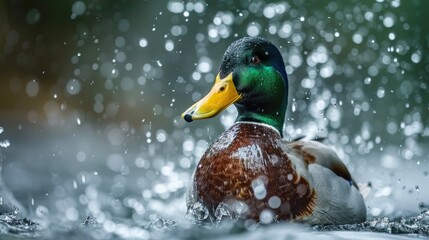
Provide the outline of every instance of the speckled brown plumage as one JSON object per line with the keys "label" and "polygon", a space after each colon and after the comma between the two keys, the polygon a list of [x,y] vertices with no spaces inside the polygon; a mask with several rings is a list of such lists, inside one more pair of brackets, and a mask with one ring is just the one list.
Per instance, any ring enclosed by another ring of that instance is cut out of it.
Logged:
{"label": "speckled brown plumage", "polygon": [[302,141],[297,141],[289,144],[290,147],[294,150],[295,150],[299,157],[300,155],[304,161],[307,165],[313,164],[315,163],[320,164],[328,168],[332,171],[338,176],[342,177],[343,178],[354,185],[357,189],[358,188],[357,184],[354,182],[348,170],[345,165],[341,162],[337,162],[335,161],[329,162],[329,164],[321,162],[318,162],[316,157],[311,153],[310,152],[303,149],[306,144],[308,144],[308,142]]}
{"label": "speckled brown plumage", "polygon": [[291,145],[294,150],[300,155],[301,155],[303,160],[304,160],[307,165],[310,164],[315,163],[316,161],[316,157],[310,153],[302,149],[304,145],[297,142],[298,143],[294,144]]}
{"label": "speckled brown plumage", "polygon": [[[308,216],[312,213],[316,196],[315,192],[309,183],[297,174],[283,147],[280,136],[274,129],[247,123],[240,123],[235,125],[221,135],[208,149],[197,166],[194,179],[196,200],[204,204],[212,216],[221,202],[226,203],[237,200],[245,203],[249,209],[244,217],[259,220],[260,213],[265,209],[270,209],[274,214],[276,220],[288,220]],[[252,180],[263,181],[266,189],[266,196],[262,199],[256,199],[252,184]],[[274,209],[269,206],[268,201],[272,196],[277,196],[281,201],[280,207]]]}

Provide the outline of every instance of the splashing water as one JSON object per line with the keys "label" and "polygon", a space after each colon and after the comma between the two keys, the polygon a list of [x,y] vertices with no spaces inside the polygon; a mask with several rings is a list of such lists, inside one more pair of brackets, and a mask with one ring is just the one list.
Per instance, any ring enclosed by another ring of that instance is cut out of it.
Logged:
{"label": "splashing water", "polygon": [[[360,224],[332,225],[323,226],[319,225],[308,227],[304,225],[292,225],[289,223],[277,223],[273,225],[250,225],[246,223],[242,224],[238,222],[225,221],[220,221],[211,225],[191,223],[185,220],[177,221],[170,220],[157,217],[149,223],[136,226],[135,223],[119,223],[110,222],[109,225],[100,226],[95,218],[90,214],[81,226],[75,226],[67,230],[57,225],[59,223],[51,223],[51,227],[47,228],[40,225],[26,218],[22,219],[13,214],[1,214],[0,217],[0,233],[15,234],[27,237],[40,237],[46,234],[47,230],[51,235],[56,231],[62,234],[69,232],[79,232],[81,237],[88,237],[92,239],[100,239],[96,235],[110,238],[108,233],[113,233],[117,236],[127,239],[149,239],[151,235],[153,239],[162,239],[171,237],[175,237],[181,239],[188,239],[193,236],[196,237],[203,233],[207,238],[214,239],[223,239],[229,235],[228,239],[242,239],[247,237],[250,233],[255,236],[264,233],[268,236],[275,235],[279,237],[288,235],[291,229],[295,228],[294,235],[299,238],[315,234],[322,237],[331,236],[329,239],[342,239],[345,235],[340,232],[354,232],[355,238],[364,239],[383,239],[388,238],[395,239],[394,235],[386,236],[382,233],[397,234],[403,237],[399,239],[411,239],[429,237],[429,210],[425,209],[419,214],[412,216],[392,220],[386,217],[373,219]],[[224,211],[222,215],[229,215]],[[124,231],[130,231],[127,235]],[[322,233],[327,232],[328,236]],[[371,232],[374,234],[367,234]]]}
{"label": "splashing water", "polygon": [[0,147],[6,148],[10,146],[10,144],[9,140],[2,140],[4,141],[0,141]]}
{"label": "splashing water", "polygon": [[[0,148],[3,147],[1,148],[6,148],[10,146],[10,144],[9,140],[5,139],[7,140],[0,140]],[[0,126],[0,133],[1,135],[4,131],[4,128]]]}
{"label": "splashing water", "polygon": [[15,234],[21,236],[35,238],[33,237],[38,237],[42,236],[42,231],[41,233],[42,228],[40,225],[32,221],[27,218],[23,218],[23,219],[16,216],[16,214],[12,213],[2,213],[4,214],[0,214],[0,239],[2,234]]}
{"label": "splashing water", "polygon": [[393,219],[393,220],[386,217],[370,220],[363,223],[357,224],[340,225],[326,226],[317,226],[311,227],[315,230],[320,231],[363,231],[380,232],[396,234],[419,234],[425,236],[429,236],[429,209],[424,209],[420,214],[406,218]]}

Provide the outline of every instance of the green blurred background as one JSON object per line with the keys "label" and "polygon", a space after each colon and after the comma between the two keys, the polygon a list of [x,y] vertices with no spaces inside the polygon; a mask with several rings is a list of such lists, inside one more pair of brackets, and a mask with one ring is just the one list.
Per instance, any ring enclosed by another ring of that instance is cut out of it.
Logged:
{"label": "green blurred background", "polygon": [[[259,35],[267,38],[282,47],[286,60],[289,52],[297,51],[304,61],[294,67],[290,77],[291,87],[291,98],[306,101],[304,94],[309,91],[299,83],[308,75],[309,68],[304,59],[319,46],[325,46],[337,68],[334,74],[327,78],[316,77],[315,89],[309,89],[313,99],[327,88],[346,104],[355,99],[356,103],[365,101],[370,105],[357,116],[351,116],[358,124],[347,125],[349,129],[359,127],[360,123],[371,119],[371,125],[375,130],[385,128],[387,121],[394,121],[397,126],[412,121],[404,119],[407,114],[419,113],[421,122],[426,126],[428,122],[428,59],[429,25],[424,17],[429,5],[426,1],[296,1],[284,2],[287,9],[273,16],[263,10],[272,2],[268,1],[219,1],[214,2],[188,1],[173,10],[175,1],[4,1],[0,2],[0,59],[2,87],[0,97],[1,116],[16,118],[24,123],[29,121],[46,122],[50,111],[58,111],[58,116],[77,114],[92,121],[126,121],[138,126],[144,118],[154,123],[157,128],[168,127],[183,109],[192,102],[191,96],[193,92],[207,92],[218,68],[223,51],[235,39],[247,35],[250,26],[256,25]],[[207,60],[211,67],[200,74],[205,81],[195,81],[191,75],[199,70],[196,65],[202,60]],[[289,36],[279,37],[279,31],[286,20],[293,28]],[[29,96],[26,87],[31,88],[31,81],[36,81],[39,89],[35,96]],[[296,43],[292,42],[293,33],[298,34],[303,40]],[[385,18],[391,18],[393,22],[388,28],[383,22]],[[217,37],[210,37],[209,30],[218,29]],[[380,86],[385,92],[382,98],[376,97]],[[338,83],[342,85],[341,91],[335,93],[334,86]],[[95,113],[96,93],[101,103]],[[345,120],[352,114],[343,108]],[[370,85],[363,82],[368,76],[372,79]],[[75,83],[79,89],[68,91]],[[335,46],[340,46],[341,52],[334,51]],[[353,41],[353,36],[357,33],[361,36]],[[395,34],[393,40],[388,39],[391,33]],[[293,119],[302,120],[301,116],[297,115]],[[335,32],[339,33],[338,37],[332,36]],[[355,91],[362,92],[352,96]],[[277,31],[269,30],[273,26]],[[315,69],[320,70],[320,63]],[[175,103],[170,107],[173,98]]]}

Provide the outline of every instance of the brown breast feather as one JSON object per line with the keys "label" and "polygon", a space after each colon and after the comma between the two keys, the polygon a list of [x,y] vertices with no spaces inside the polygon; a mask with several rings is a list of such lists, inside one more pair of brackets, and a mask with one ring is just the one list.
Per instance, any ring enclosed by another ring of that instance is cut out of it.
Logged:
{"label": "brown breast feather", "polygon": [[[240,123],[233,126],[219,137],[208,149],[198,164],[195,176],[196,195],[199,201],[207,207],[212,216],[218,205],[222,202],[227,204],[237,200],[245,203],[249,209],[243,217],[258,220],[260,213],[265,209],[270,209],[277,220],[288,220],[308,216],[312,213],[316,196],[307,180],[297,175],[287,155],[282,149],[280,136],[274,129],[250,123]],[[257,179],[265,183],[266,195],[263,199],[256,199],[251,182]],[[272,196],[277,196],[281,201],[280,207],[273,209],[269,206],[268,201]]]}

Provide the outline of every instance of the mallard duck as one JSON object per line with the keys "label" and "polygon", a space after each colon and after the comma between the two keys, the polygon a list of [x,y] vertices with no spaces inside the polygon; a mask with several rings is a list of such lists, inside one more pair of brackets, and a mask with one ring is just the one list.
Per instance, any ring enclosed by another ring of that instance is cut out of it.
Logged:
{"label": "mallard duck", "polygon": [[241,218],[263,223],[267,222],[289,220],[315,224],[342,224],[363,222],[366,218],[366,209],[363,198],[346,167],[332,149],[318,141],[283,141],[283,126],[288,96],[288,80],[283,59],[278,49],[269,41],[259,37],[245,37],[234,42],[229,46],[224,54],[220,68],[211,91],[182,114],[182,118],[188,122],[213,117],[233,103],[237,108],[238,116],[234,124],[217,138],[208,148],[197,165],[187,196],[187,208],[192,209],[196,205],[206,208],[210,217],[215,218],[221,207],[230,212],[225,215],[236,214]]}

